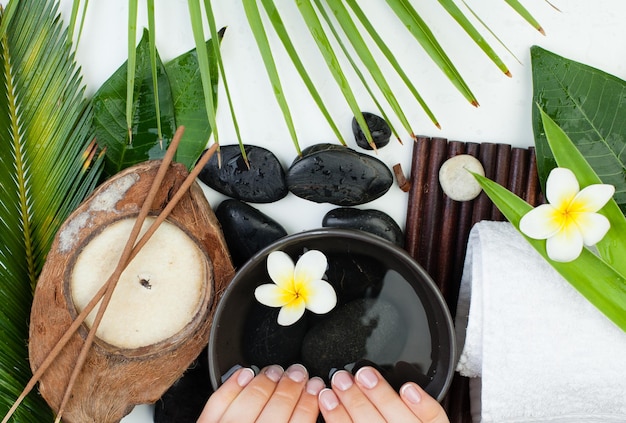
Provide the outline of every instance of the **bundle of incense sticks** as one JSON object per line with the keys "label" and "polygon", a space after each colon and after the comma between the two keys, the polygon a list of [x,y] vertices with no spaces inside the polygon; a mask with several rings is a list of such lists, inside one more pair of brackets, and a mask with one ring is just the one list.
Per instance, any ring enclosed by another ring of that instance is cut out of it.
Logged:
{"label": "bundle of incense sticks", "polygon": [[[440,289],[452,314],[455,312],[469,232],[474,224],[482,220],[506,220],[484,192],[472,201],[458,202],[450,199],[443,193],[439,183],[439,169],[448,158],[461,154],[469,154],[479,159],[485,170],[485,176],[505,187],[534,206],[543,202],[537,171],[534,148],[513,148],[507,144],[483,143],[469,143],[438,138],[417,137],[413,146],[409,194],[405,234],[405,248],[428,273]],[[468,379],[457,374],[443,403],[452,423],[471,423]]]}

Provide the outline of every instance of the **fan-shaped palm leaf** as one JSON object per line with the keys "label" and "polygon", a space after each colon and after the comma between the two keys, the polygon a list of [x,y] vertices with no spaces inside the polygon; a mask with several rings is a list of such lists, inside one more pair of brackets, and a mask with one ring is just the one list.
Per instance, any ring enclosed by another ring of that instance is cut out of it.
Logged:
{"label": "fan-shaped palm leaf", "polygon": [[[79,72],[75,65],[66,32],[61,23],[55,2],[48,0],[23,0],[10,2],[2,25],[0,55],[0,183],[3,191],[0,200],[0,231],[3,241],[0,245],[0,412],[4,416],[30,377],[27,348],[29,312],[35,284],[56,231],[65,218],[92,189],[98,179],[101,159],[91,165],[96,150],[90,142],[90,107],[83,94]],[[14,422],[51,421],[51,413],[43,400],[33,393],[14,416]]]}

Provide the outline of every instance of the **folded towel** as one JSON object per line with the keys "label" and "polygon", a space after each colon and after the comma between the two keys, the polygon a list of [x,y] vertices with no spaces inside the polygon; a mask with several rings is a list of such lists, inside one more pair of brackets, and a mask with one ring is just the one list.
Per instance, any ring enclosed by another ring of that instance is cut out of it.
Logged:
{"label": "folded towel", "polygon": [[480,408],[473,407],[474,421],[505,423],[514,422],[626,422],[626,335],[583,297],[540,256],[509,223],[484,221],[475,225],[470,234],[456,317],[458,345],[461,350],[457,370],[463,375],[482,379],[470,385],[470,389],[480,389],[480,395],[473,391],[471,397],[480,397]]}

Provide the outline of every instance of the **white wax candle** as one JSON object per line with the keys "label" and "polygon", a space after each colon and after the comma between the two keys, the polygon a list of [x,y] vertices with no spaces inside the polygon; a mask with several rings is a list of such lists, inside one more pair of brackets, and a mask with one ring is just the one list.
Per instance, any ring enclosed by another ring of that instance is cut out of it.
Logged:
{"label": "white wax candle", "polygon": [[[132,349],[152,345],[177,334],[190,322],[197,313],[207,292],[209,270],[206,256],[194,241],[182,230],[172,223],[163,222],[147,243],[122,274],[106,311],[96,333],[98,338],[119,348]],[[71,274],[70,289],[75,307],[80,312],[107,280],[116,266],[136,219],[123,219],[108,226],[88,242],[78,256]],[[90,328],[97,311],[98,305],[85,321]],[[154,218],[149,218],[143,223],[142,234],[149,226]]]}

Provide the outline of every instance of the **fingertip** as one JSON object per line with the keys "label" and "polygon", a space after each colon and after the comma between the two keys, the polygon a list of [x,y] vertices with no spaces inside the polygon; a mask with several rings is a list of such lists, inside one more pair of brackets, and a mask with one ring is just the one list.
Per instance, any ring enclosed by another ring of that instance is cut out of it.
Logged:
{"label": "fingertip", "polygon": [[317,377],[310,378],[306,385],[306,392],[309,394],[317,397],[322,390],[326,387],[324,382],[321,378]]}
{"label": "fingertip", "polygon": [[339,404],[339,400],[336,394],[332,390],[328,388],[323,388],[319,393],[318,397],[320,408],[326,411],[331,411],[337,408]]}
{"label": "fingertip", "polygon": [[407,382],[401,387],[399,392],[402,398],[412,404],[416,405],[421,403],[422,399],[422,394],[420,389],[415,383],[411,382]]}
{"label": "fingertip", "polygon": [[280,380],[284,373],[284,369],[281,366],[277,365],[271,365],[267,367],[262,371],[267,378],[276,383]]}
{"label": "fingertip", "polygon": [[255,376],[255,372],[250,368],[243,368],[239,373],[237,376],[237,384],[242,388],[246,386],[253,380]]}

